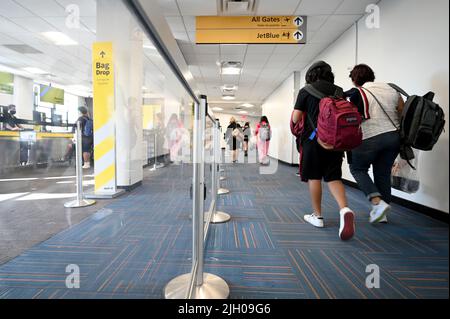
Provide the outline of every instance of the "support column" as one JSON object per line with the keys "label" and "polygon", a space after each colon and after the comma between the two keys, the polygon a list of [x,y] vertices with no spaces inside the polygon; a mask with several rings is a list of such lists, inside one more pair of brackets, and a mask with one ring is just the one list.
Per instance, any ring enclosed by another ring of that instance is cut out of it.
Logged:
{"label": "support column", "polygon": [[115,110],[114,114],[115,134],[116,183],[118,187],[124,189],[130,189],[140,184],[143,180],[142,151],[143,132],[142,125],[142,91],[144,70],[143,59],[144,55],[143,48],[143,34],[134,18],[121,1],[97,0],[97,42],[112,42],[114,55],[115,81]]}

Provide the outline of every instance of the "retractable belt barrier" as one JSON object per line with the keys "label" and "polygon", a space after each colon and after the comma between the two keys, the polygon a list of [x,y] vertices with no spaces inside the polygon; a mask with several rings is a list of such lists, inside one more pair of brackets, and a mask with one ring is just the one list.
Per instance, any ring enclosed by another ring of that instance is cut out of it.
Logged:
{"label": "retractable belt barrier", "polygon": [[193,174],[193,182],[192,186],[193,208],[192,220],[193,224],[193,245],[192,268],[191,272],[177,277],[171,280],[164,288],[164,295],[166,299],[226,299],[229,295],[229,286],[223,279],[213,274],[204,272],[204,253],[210,227],[210,223],[223,223],[229,221],[231,217],[227,213],[217,211],[218,192],[219,182],[220,142],[219,121],[213,121],[213,167],[211,177],[211,191],[212,199],[209,210],[206,214],[204,209],[205,189],[205,149],[204,145],[206,120],[207,118],[213,120],[210,116],[206,114],[207,106],[206,96],[201,96],[200,104],[195,103],[194,110]]}

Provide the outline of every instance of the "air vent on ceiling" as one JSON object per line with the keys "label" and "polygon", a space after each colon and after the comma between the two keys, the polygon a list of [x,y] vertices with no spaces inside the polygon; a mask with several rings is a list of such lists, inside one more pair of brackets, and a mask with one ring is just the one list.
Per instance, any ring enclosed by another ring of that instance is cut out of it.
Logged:
{"label": "air vent on ceiling", "polygon": [[4,45],[4,47],[5,47],[16,52],[23,54],[40,54],[44,53],[28,45]]}
{"label": "air vent on ceiling", "polygon": [[257,7],[257,0],[218,0],[218,5],[219,15],[230,15],[234,16],[239,15],[255,15]]}

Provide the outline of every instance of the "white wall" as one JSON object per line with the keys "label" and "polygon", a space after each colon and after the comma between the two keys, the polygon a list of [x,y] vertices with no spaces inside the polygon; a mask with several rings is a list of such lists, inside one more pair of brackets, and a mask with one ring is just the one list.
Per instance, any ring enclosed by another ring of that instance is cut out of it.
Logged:
{"label": "white wall", "polygon": [[[419,171],[421,186],[419,192],[413,195],[409,195],[395,190],[393,195],[449,213],[449,172],[448,168],[449,156],[448,118],[449,104],[448,88],[449,84],[449,2],[445,0],[426,1],[422,0],[384,0],[379,3],[381,14],[381,25],[379,29],[366,29],[365,18],[361,19],[358,24],[358,39],[355,25],[350,29],[332,45],[318,56],[315,60],[324,60],[332,65],[336,76],[336,83],[346,89],[351,88],[348,69],[356,63],[367,63],[376,71],[377,81],[386,82],[395,82],[411,94],[423,94],[433,90],[436,94],[436,100],[447,113],[447,123],[446,130],[432,152],[422,152],[420,156]],[[354,181],[346,165],[344,163],[344,178]],[[356,62],[356,40],[358,40],[358,58]],[[302,73],[304,77],[307,67]]]}
{"label": "white wall", "polygon": [[269,156],[273,157],[290,164],[298,162],[298,154],[295,147],[294,139],[290,131],[290,118],[295,104],[294,91],[295,93],[294,79],[294,75],[292,74],[267,98],[262,106],[262,114],[268,117],[271,126],[273,131],[273,135],[270,146],[269,152]]}

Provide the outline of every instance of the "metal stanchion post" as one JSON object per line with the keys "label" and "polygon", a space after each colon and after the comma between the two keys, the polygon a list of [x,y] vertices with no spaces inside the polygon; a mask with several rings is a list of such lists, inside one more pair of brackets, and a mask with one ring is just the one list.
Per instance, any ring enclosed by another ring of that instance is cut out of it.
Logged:
{"label": "metal stanchion post", "polygon": [[154,164],[150,171],[156,171],[156,170],[161,168],[165,165],[158,163],[158,158],[157,137],[157,133],[155,129],[154,138]]}
{"label": "metal stanchion post", "polygon": [[153,126],[154,132],[154,163],[153,168],[150,169],[150,171],[156,171],[156,170],[161,168],[165,165],[158,163],[158,153],[157,134],[158,132],[156,126],[156,112],[154,107],[153,110],[153,114],[154,128]]}
{"label": "metal stanchion post", "polygon": [[200,106],[196,103],[194,114],[195,118],[194,133],[194,145],[193,149],[194,157],[193,180],[193,254],[192,259],[193,263],[191,273],[185,274],[175,278],[168,283],[164,290],[165,299],[226,299],[229,295],[229,288],[226,282],[221,278],[213,274],[205,273],[203,269],[204,263],[204,164],[204,136],[206,117],[206,97],[202,97]]}
{"label": "metal stanchion post", "polygon": [[77,190],[77,199],[73,201],[63,204],[67,208],[77,208],[90,206],[96,203],[96,200],[84,199],[83,186],[83,182],[82,159],[82,143],[81,126],[79,121],[77,121],[76,138],[76,168]]}
{"label": "metal stanchion post", "polygon": [[212,172],[213,176],[212,183],[212,197],[215,198],[216,202],[212,218],[211,217],[211,222],[215,224],[220,223],[225,223],[232,219],[230,215],[222,211],[217,211],[217,207],[219,191],[220,177],[220,173],[219,162],[221,158],[220,137],[219,126],[219,122],[217,119],[215,125],[214,129],[213,140],[214,153],[213,157],[213,168]]}

